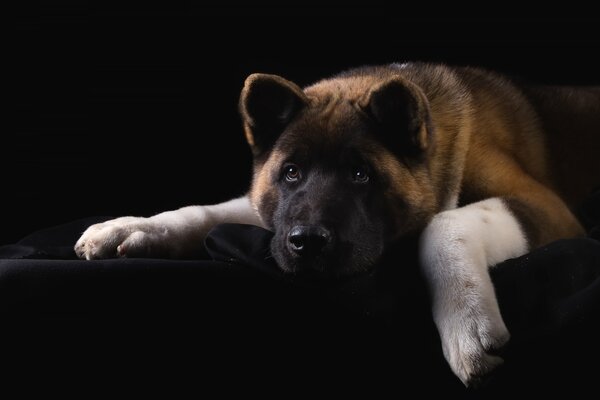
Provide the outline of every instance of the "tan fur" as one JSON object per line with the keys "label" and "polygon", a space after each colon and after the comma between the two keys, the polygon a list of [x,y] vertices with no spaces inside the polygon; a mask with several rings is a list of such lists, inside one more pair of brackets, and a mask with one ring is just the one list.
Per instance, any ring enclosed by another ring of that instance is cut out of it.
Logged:
{"label": "tan fur", "polygon": [[[424,228],[424,224],[429,220],[429,216],[432,211],[439,208],[438,200],[435,195],[435,188],[430,176],[424,168],[412,172],[403,167],[392,154],[381,146],[377,146],[371,155],[374,165],[378,165],[383,173],[390,178],[392,182],[386,195],[389,206],[392,210],[398,225],[395,231],[397,236],[410,233],[417,233]],[[399,197],[403,199],[403,203],[398,202]]]}
{"label": "tan fur", "polygon": [[600,87],[525,87],[524,90],[537,113],[543,117],[541,120],[548,156],[551,161],[548,165],[548,171],[560,195],[571,205],[575,205],[582,201],[589,193],[590,185],[600,186]]}

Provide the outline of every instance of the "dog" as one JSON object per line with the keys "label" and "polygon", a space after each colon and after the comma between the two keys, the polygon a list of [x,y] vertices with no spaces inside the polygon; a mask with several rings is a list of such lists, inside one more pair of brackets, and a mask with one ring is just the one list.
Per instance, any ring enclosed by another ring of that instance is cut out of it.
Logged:
{"label": "dog", "polygon": [[247,196],[215,205],[187,207],[146,218],[126,216],[88,227],[74,247],[78,256],[87,260],[114,257],[161,257],[184,258],[196,256],[208,231],[219,222],[254,224],[274,231],[270,250],[281,269],[291,274],[309,270],[335,278],[372,269],[388,244],[409,236],[420,235],[420,265],[430,291],[433,317],[441,339],[444,356],[457,377],[467,386],[473,385],[503,362],[497,354],[510,337],[500,312],[488,270],[496,264],[558,239],[584,235],[584,230],[569,208],[600,183],[600,157],[589,151],[600,144],[600,88],[535,87],[481,69],[429,64],[419,62],[356,68],[303,88],[281,77],[267,74],[250,74],[240,94],[240,108],[244,132],[253,154],[253,180]]}

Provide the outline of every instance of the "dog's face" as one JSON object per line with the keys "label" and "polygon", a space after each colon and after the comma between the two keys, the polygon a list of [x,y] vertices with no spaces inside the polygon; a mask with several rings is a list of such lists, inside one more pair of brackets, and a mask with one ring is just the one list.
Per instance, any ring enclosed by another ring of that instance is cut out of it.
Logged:
{"label": "dog's face", "polygon": [[431,147],[427,102],[419,89],[397,77],[377,81],[348,77],[322,82],[304,90],[278,76],[255,74],[248,78],[241,97],[240,105],[246,135],[254,154],[254,176],[250,198],[265,224],[275,233],[271,246],[273,255],[282,269],[289,272],[316,271],[327,275],[336,276],[365,271],[375,263],[382,253],[385,244],[393,238],[419,230],[431,216],[435,201],[429,178],[427,158]]}

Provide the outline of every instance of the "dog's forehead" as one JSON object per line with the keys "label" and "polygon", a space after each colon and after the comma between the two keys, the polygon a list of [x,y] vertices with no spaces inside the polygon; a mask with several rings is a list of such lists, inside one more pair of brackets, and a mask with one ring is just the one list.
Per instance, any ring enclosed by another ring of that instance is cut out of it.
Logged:
{"label": "dog's forehead", "polygon": [[279,148],[287,153],[295,152],[304,154],[308,157],[335,158],[351,148],[361,148],[368,139],[367,126],[360,114],[352,105],[345,101],[339,101],[310,106],[305,110],[289,125],[279,141]]}
{"label": "dog's forehead", "polygon": [[[364,124],[362,112],[354,102],[342,97],[330,97],[326,99],[323,98],[311,103],[299,116],[295,124],[291,126],[292,130],[297,130],[312,131],[321,136],[334,137],[351,133],[363,126]],[[320,136],[319,140],[325,139]]]}
{"label": "dog's forehead", "polygon": [[304,158],[336,159],[345,158],[349,154],[364,153],[373,147],[374,138],[370,131],[370,127],[367,116],[359,103],[377,81],[369,77],[351,76],[325,80],[303,89],[309,100],[307,105],[286,128],[280,137],[276,147],[278,152],[288,155],[297,154]]}
{"label": "dog's forehead", "polygon": [[360,131],[364,131],[366,116],[360,104],[362,99],[367,95],[373,86],[377,84],[378,79],[372,76],[353,75],[351,76],[343,76],[318,82],[304,89],[305,94],[309,100],[308,105],[304,111],[300,114],[292,127],[291,131],[301,131],[305,133],[319,135],[318,140],[336,139],[347,140],[349,135],[353,136]]}

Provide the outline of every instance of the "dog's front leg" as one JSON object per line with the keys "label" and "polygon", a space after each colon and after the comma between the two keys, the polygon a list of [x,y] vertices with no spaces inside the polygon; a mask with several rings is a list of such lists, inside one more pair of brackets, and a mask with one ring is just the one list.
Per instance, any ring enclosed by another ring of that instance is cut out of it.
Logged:
{"label": "dog's front leg", "polygon": [[138,217],[123,217],[90,226],[83,234],[75,246],[75,252],[80,258],[89,259],[95,259],[121,257],[150,257],[183,258],[193,257],[201,253],[204,239],[211,228],[219,223],[241,223],[262,226],[262,222],[246,196],[215,205],[207,206],[194,206],[186,207],[173,211],[164,212],[148,218]]}
{"label": "dog's front leg", "polygon": [[503,200],[496,197],[457,209],[443,212],[434,217],[421,237],[421,264],[431,292],[433,316],[440,335],[445,357],[453,371],[467,387],[474,384],[503,361],[494,352],[508,341],[509,333],[501,316],[488,268],[504,260],[524,254],[527,250],[527,240],[518,222]]}

